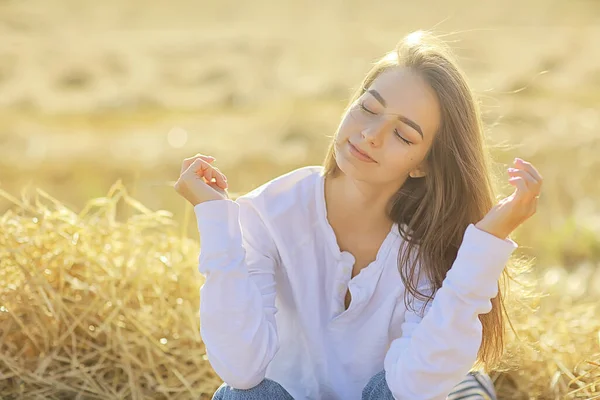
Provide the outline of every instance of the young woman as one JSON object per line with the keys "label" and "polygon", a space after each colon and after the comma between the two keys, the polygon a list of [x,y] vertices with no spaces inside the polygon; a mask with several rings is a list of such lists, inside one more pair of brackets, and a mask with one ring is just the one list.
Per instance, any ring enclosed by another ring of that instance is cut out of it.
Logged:
{"label": "young woman", "polygon": [[346,110],[322,166],[307,166],[282,175],[234,201],[227,196],[227,178],[213,165],[214,157],[199,155],[186,159],[174,189],[193,205],[202,241],[198,268],[205,277],[200,304],[201,332],[211,366],[224,381],[212,399],[495,399],[493,384],[483,370],[500,358],[503,344],[502,294],[499,281],[517,244],[507,236],[534,213],[543,178],[531,164],[517,158],[507,174],[516,191],[496,204],[478,105],[449,49],[429,33],[419,31],[405,37],[396,48],[373,66]]}

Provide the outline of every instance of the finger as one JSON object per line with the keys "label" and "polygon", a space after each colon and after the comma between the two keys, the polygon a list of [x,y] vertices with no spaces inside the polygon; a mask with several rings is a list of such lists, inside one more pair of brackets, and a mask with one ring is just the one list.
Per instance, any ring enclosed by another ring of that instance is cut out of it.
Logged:
{"label": "finger", "polygon": [[185,172],[194,161],[199,158],[209,163],[215,162],[216,158],[207,155],[203,155],[199,153],[198,152],[195,156],[187,158],[185,158],[182,164],[181,173]]}
{"label": "finger", "polygon": [[209,163],[200,158],[196,158],[189,166],[185,171],[183,175],[198,177],[202,178],[206,176],[206,171],[211,168]]}
{"label": "finger", "polygon": [[[208,180],[210,184],[215,184],[220,187],[220,188],[225,189],[228,187],[227,180],[225,176],[218,168],[214,167],[209,167],[212,169],[211,170],[207,179]],[[214,181],[216,182],[212,182],[212,179],[216,180]]]}
{"label": "finger", "polygon": [[204,179],[206,179],[206,183],[210,184],[214,182],[212,181],[215,176],[215,170],[213,169],[209,166],[208,168],[204,168]]}
{"label": "finger", "polygon": [[526,180],[525,181],[525,182],[530,191],[535,192],[533,191],[538,191],[539,185],[539,183],[528,171],[520,169],[510,168],[507,171],[511,177],[519,176]]}
{"label": "finger", "polygon": [[206,165],[203,165],[202,168],[202,175],[206,181],[207,183],[211,183],[213,178],[213,169]]}
{"label": "finger", "polygon": [[214,176],[216,180],[217,185],[222,188],[225,189],[227,188],[227,179],[225,175],[216,167],[213,167],[215,173]]}
{"label": "finger", "polygon": [[195,160],[199,158],[209,163],[215,162],[215,158],[211,156],[207,156],[199,154],[197,154],[197,155],[183,160],[181,172],[182,174]]}
{"label": "finger", "polygon": [[196,153],[195,155],[191,157],[185,158],[185,160],[194,160],[198,158],[201,158],[208,162],[216,160],[216,158],[212,156],[208,155],[204,155],[200,153]]}
{"label": "finger", "polygon": [[[212,184],[216,183],[220,188],[226,189],[228,185],[225,176],[217,168],[212,166],[207,162],[200,158],[199,158],[194,161],[190,167],[186,172],[189,171],[199,177],[204,179],[207,184]],[[211,182],[214,178],[216,182]]]}
{"label": "finger", "polygon": [[514,197],[518,199],[527,199],[531,197],[533,197],[528,195],[529,191],[525,181],[523,177],[517,176],[518,177],[513,177],[509,179],[509,183],[517,188],[514,194]]}
{"label": "finger", "polygon": [[530,202],[537,199],[537,194],[530,189],[527,185],[526,179],[520,176],[516,176],[509,179],[508,183],[515,187],[516,189],[513,196],[514,199],[526,202]]}
{"label": "finger", "polygon": [[530,163],[522,159],[518,158],[514,159],[516,160],[515,165],[519,167],[520,166],[524,168],[537,180],[541,183],[543,180],[543,178],[537,169]]}
{"label": "finger", "polygon": [[535,177],[530,174],[529,170],[512,168],[510,168],[506,171],[512,176],[520,176],[524,178],[526,183],[528,187],[531,192],[532,197],[539,195],[541,191],[542,182],[537,180]]}

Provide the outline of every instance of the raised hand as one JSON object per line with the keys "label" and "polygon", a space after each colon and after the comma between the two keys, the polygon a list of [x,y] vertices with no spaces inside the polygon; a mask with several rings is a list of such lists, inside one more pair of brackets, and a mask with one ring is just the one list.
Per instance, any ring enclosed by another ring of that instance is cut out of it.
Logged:
{"label": "raised hand", "polygon": [[179,178],[174,186],[176,192],[186,199],[194,206],[206,201],[215,200],[228,199],[229,197],[226,190],[228,186],[227,179],[224,174],[217,168],[212,165],[216,158],[206,155],[198,154],[192,157],[184,159]]}
{"label": "raised hand", "polygon": [[486,214],[484,218],[475,225],[477,227],[502,239],[504,239],[515,229],[536,212],[537,203],[541,190],[543,179],[541,175],[532,164],[519,158],[515,158],[515,168],[508,168],[507,172],[512,177],[507,181],[517,189],[509,196],[503,199]]}

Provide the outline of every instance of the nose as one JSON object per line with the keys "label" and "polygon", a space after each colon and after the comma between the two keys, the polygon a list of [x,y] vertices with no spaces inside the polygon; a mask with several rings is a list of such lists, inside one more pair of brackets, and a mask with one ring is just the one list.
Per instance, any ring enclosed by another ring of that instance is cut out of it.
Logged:
{"label": "nose", "polygon": [[361,135],[365,141],[369,143],[371,146],[376,147],[380,146],[383,140],[387,124],[384,122],[380,122],[378,123],[373,123],[366,127],[361,131]]}

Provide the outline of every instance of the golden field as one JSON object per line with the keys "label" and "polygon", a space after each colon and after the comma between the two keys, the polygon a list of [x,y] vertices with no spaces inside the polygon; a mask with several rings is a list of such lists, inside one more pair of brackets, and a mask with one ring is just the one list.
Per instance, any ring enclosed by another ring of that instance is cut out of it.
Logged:
{"label": "golden field", "polygon": [[198,242],[191,209],[172,189],[183,158],[199,152],[216,156],[216,163],[227,176],[232,193],[243,193],[276,176],[303,165],[320,164],[349,95],[376,58],[392,48],[401,37],[415,29],[434,29],[452,45],[482,102],[489,140],[500,178],[515,156],[532,162],[546,179],[536,215],[514,233],[521,255],[534,261],[529,277],[537,286],[538,299],[524,301],[533,308],[513,314],[517,337],[508,345],[505,370],[493,374],[501,399],[600,399],[600,50],[600,5],[592,1],[440,1],[422,2],[380,1],[279,2],[267,0],[243,3],[228,1],[20,1],[0,1],[0,192],[0,398],[152,398],[169,399],[208,398],[220,382],[207,364],[198,330],[198,290],[203,280],[196,268]]}

